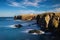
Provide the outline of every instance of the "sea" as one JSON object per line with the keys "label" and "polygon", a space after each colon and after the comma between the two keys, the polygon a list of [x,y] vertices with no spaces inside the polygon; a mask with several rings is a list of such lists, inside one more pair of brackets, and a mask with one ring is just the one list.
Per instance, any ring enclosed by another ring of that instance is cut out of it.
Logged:
{"label": "sea", "polygon": [[[39,30],[41,28],[37,26],[36,21],[37,20],[28,21],[18,20],[14,20],[14,18],[12,17],[0,17],[0,40],[49,40],[50,37],[48,38],[47,39],[48,35],[47,37],[43,35],[33,34],[27,33],[31,30]],[[17,28],[15,26],[16,24],[21,24],[23,26],[19,28]]]}

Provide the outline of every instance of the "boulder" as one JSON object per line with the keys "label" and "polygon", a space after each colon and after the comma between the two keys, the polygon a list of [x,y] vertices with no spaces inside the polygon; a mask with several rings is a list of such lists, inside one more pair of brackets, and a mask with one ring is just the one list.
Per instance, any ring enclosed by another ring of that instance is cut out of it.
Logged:
{"label": "boulder", "polygon": [[22,27],[22,25],[18,24],[16,24],[15,27],[18,28]]}
{"label": "boulder", "polygon": [[27,33],[33,33],[40,34],[44,34],[46,32],[39,30],[31,30]]}

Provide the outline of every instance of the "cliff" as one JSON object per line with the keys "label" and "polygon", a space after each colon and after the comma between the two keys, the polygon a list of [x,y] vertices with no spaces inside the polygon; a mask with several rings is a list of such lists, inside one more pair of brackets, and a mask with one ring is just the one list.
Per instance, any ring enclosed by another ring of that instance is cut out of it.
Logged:
{"label": "cliff", "polygon": [[[36,14],[31,14],[33,15],[29,14],[16,16],[15,15],[14,19],[25,20],[34,20],[35,19],[38,26],[39,27],[40,27],[40,30],[36,30],[30,30],[29,33],[33,33],[40,34],[40,31],[41,30],[44,32],[42,33],[46,32],[46,33],[50,32],[52,34],[51,37],[53,40],[57,39],[55,40],[59,39],[60,40],[60,13],[58,12],[53,13],[55,12],[47,12],[49,13]],[[53,39],[53,37],[54,37],[54,38]]]}
{"label": "cliff", "polygon": [[17,19],[22,20],[34,20],[36,18],[36,14],[24,14],[22,15],[14,16],[14,19],[17,20]]}
{"label": "cliff", "polygon": [[[60,12],[54,12],[56,13],[50,12],[46,12],[48,13],[36,14],[29,14],[19,15],[14,17],[15,20],[19,19],[20,20],[34,20],[35,19],[37,23],[38,26],[42,28],[40,29],[46,31],[46,30],[53,31],[54,31],[54,29],[59,29],[60,27],[59,28],[60,24]],[[53,29],[53,30],[52,30],[52,29]]]}
{"label": "cliff", "polygon": [[37,22],[37,24],[40,28],[41,26],[41,30],[46,31],[54,32],[56,29],[56,31],[60,31],[60,26],[59,28],[60,24],[60,13],[54,12],[56,13],[51,12],[50,14],[50,12],[48,13],[38,14],[36,18]]}

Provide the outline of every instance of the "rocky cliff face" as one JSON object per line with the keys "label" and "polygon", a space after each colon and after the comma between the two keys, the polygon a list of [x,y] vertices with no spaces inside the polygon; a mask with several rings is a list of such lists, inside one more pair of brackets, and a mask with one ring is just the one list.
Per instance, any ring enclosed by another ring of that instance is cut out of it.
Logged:
{"label": "rocky cliff face", "polygon": [[45,30],[54,31],[54,29],[56,29],[60,30],[59,27],[60,29],[59,25],[60,27],[60,13],[56,13],[50,12],[48,13],[44,13],[36,15],[37,14],[28,14],[16,16],[13,18],[16,19],[27,20],[31,20],[36,19],[37,24],[40,28],[41,27],[42,30],[47,31]]}
{"label": "rocky cliff face", "polygon": [[[53,40],[55,40],[59,39],[60,40],[60,13],[56,13],[50,12],[49,13],[45,13],[36,15],[25,15],[15,16],[14,19],[29,20],[31,20],[36,19],[36,20],[38,27],[42,28],[39,30],[42,30],[44,32],[51,32],[52,36],[51,38],[54,37]],[[40,34],[40,31],[38,30],[30,30],[29,33],[35,33]]]}
{"label": "rocky cliff face", "polygon": [[15,16],[14,19],[25,20],[34,20],[36,18],[36,14],[27,14],[23,15]]}
{"label": "rocky cliff face", "polygon": [[37,22],[37,24],[40,28],[41,26],[41,30],[46,31],[51,31],[52,32],[56,30],[60,31],[59,29],[60,29],[59,25],[60,27],[60,13],[44,13],[42,14],[38,14],[36,18]]}

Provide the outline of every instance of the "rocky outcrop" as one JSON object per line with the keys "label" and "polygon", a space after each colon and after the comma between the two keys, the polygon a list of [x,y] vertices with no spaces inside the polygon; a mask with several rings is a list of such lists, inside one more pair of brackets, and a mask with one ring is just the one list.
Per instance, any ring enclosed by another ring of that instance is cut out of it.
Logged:
{"label": "rocky outcrop", "polygon": [[39,34],[45,34],[45,32],[41,30],[30,30],[28,33],[34,34],[32,33]]}
{"label": "rocky outcrop", "polygon": [[36,14],[26,14],[22,15],[14,16],[14,19],[17,20],[17,19],[20,20],[34,20],[36,18]]}
{"label": "rocky outcrop", "polygon": [[[53,40],[60,40],[60,13],[56,13],[56,12],[54,13],[53,12],[49,12],[49,13],[42,13],[42,14],[38,14],[33,16],[33,15],[31,16],[31,15],[21,15],[21,16],[15,16],[15,18],[14,19],[21,19],[21,20],[33,20],[33,19],[36,19],[37,25],[38,25],[38,27],[40,27],[40,30],[31,30],[28,33],[33,33],[33,34],[44,34],[44,31],[46,33],[50,32],[52,35],[51,35],[51,38],[53,38]],[[18,27],[18,26],[15,26]],[[42,30],[42,31],[41,30]],[[54,37],[54,38],[53,38]]]}
{"label": "rocky outcrop", "polygon": [[22,25],[18,24],[16,24],[15,27],[18,28],[22,27]]}
{"label": "rocky outcrop", "polygon": [[41,26],[41,30],[46,31],[52,32],[56,31],[60,31],[60,30],[57,29],[60,29],[59,25],[60,27],[60,13],[56,13],[50,12],[52,13],[48,13],[38,14],[36,18],[37,22],[37,24],[40,28]]}
{"label": "rocky outcrop", "polygon": [[37,24],[40,28],[41,26],[41,30],[46,31],[46,30],[51,31],[53,32],[56,28],[57,30],[60,29],[59,25],[60,27],[60,13],[56,12],[55,13],[51,12],[48,12],[48,13],[36,14],[38,15],[34,14],[28,14],[16,16],[14,17],[15,21],[16,19],[23,20],[32,20],[36,19]]}
{"label": "rocky outcrop", "polygon": [[14,16],[14,20],[18,20],[22,19],[22,16],[20,15],[16,16]]}

